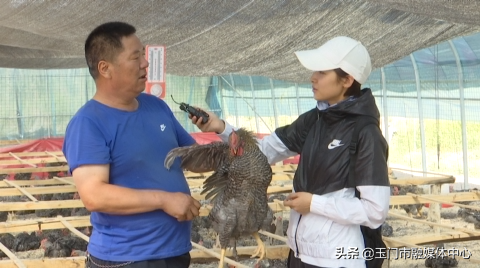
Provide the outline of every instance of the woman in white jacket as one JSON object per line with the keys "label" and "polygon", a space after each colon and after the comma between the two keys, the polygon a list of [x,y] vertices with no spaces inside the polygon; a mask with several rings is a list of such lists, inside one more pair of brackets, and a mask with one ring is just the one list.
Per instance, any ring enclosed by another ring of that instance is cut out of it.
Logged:
{"label": "woman in white jacket", "polygon": [[[366,226],[373,229],[378,228],[384,221],[388,213],[390,191],[387,167],[388,146],[378,126],[379,112],[370,89],[361,89],[361,84],[366,81],[371,71],[370,57],[365,47],[359,42],[353,39],[341,36],[330,40],[317,49],[295,52],[302,65],[313,72],[311,77],[312,89],[317,106],[311,110],[301,115],[292,124],[278,128],[274,133],[259,140],[259,146],[272,164],[297,154],[302,155],[293,182],[294,190],[283,203],[291,208],[289,227],[287,233],[290,249],[288,267],[293,268],[328,267],[365,267],[365,260],[363,256],[365,246],[360,226]],[[362,117],[372,119],[377,123],[365,126],[358,134],[357,160],[354,168],[355,178],[355,185],[349,184],[350,143],[355,124]],[[222,140],[227,141],[233,127],[210,112],[210,118],[206,124],[201,124],[201,118],[192,117],[192,122],[205,132],[217,132]],[[359,192],[361,198],[355,197],[355,189]]]}

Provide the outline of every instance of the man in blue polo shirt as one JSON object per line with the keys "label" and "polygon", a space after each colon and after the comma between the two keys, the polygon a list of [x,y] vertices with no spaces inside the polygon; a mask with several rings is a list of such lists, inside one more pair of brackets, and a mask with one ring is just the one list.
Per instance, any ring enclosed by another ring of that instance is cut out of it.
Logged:
{"label": "man in blue polo shirt", "polygon": [[114,266],[127,268],[188,267],[190,262],[189,252],[191,248],[190,238],[191,220],[199,214],[200,203],[191,197],[189,189],[178,159],[169,171],[165,169],[163,164],[166,154],[173,148],[192,145],[196,142],[180,125],[167,105],[161,100],[151,95],[141,94],[145,87],[147,62],[144,56],[144,47],[135,33],[135,28],[129,24],[118,22],[111,22],[100,25],[90,33],[85,44],[85,55],[88,67],[96,85],[96,93],[73,117],[67,127],[63,149],[80,196],[87,209],[91,212],[91,221],[93,230],[88,247],[87,267],[93,268]]}

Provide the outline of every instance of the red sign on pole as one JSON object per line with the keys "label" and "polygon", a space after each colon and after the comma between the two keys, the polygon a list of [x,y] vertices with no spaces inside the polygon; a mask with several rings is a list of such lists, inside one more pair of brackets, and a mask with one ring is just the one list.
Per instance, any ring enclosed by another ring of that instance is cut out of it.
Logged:
{"label": "red sign on pole", "polygon": [[146,58],[149,63],[149,67],[147,69],[147,80],[145,89],[146,93],[156,96],[162,99],[165,97],[166,86],[165,79],[166,75],[165,60],[165,46],[146,45]]}

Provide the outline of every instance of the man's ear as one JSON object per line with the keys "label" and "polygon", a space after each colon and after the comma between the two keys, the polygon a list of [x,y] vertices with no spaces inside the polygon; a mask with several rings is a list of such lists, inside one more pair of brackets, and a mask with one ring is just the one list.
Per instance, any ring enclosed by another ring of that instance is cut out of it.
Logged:
{"label": "man's ear", "polygon": [[101,62],[100,60],[97,66],[100,77],[101,76],[105,78],[110,79],[111,77],[111,70],[112,66],[107,62],[102,60]]}

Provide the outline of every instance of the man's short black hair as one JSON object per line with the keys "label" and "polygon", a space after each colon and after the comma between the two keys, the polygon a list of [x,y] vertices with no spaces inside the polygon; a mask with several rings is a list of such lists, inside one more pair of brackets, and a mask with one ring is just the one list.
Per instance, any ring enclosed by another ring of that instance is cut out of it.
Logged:
{"label": "man's short black hair", "polygon": [[85,56],[88,68],[90,73],[95,80],[98,76],[98,63],[103,60],[112,62],[118,54],[122,52],[123,46],[121,41],[123,37],[127,37],[133,34],[135,34],[136,30],[132,25],[122,22],[108,22],[96,27],[88,36],[85,43]]}

